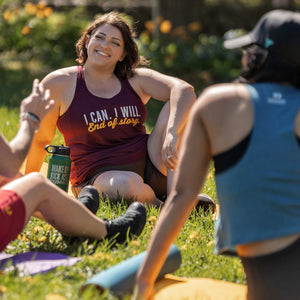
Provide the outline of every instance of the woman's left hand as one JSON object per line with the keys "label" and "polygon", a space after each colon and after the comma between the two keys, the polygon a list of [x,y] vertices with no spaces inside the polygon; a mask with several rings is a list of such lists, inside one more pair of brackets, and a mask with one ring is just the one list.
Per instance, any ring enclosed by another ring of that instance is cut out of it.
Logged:
{"label": "woman's left hand", "polygon": [[177,152],[177,147],[178,135],[170,132],[167,132],[162,148],[161,152],[162,156],[162,159],[167,168],[171,170],[174,170],[177,164],[178,159]]}

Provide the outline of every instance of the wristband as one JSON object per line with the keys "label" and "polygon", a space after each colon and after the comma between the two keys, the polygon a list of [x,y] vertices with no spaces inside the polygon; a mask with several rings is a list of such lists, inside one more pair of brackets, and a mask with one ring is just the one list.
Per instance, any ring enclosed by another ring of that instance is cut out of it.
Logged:
{"label": "wristband", "polygon": [[22,113],[20,117],[20,120],[32,120],[37,126],[36,132],[37,131],[38,131],[40,127],[40,121],[39,117],[34,114],[35,113],[29,112],[24,112],[26,113]]}

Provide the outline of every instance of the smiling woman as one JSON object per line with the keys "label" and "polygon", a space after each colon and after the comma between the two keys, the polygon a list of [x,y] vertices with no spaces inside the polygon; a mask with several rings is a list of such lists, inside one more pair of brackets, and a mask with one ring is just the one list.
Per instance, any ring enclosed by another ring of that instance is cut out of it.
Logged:
{"label": "smiling woman", "polygon": [[[191,85],[179,79],[165,75],[145,67],[136,68],[141,65],[147,65],[147,60],[139,55],[138,48],[134,40],[134,33],[128,24],[114,11],[96,19],[82,34],[76,45],[79,66],[73,66],[54,71],[44,78],[43,83],[55,100],[55,107],[42,123],[40,131],[33,143],[27,161],[26,172],[39,171],[45,156],[44,146],[51,143],[56,126],[64,137],[66,145],[71,148],[72,165],[70,179],[75,197],[84,186],[93,184],[100,193],[113,201],[121,197],[129,201],[133,199],[156,205],[161,205],[166,196],[173,179],[173,172],[177,164],[177,153],[187,116],[195,100],[194,90]],[[152,98],[166,102],[150,135],[144,125],[147,117],[146,104]]]}
{"label": "smiling woman", "polygon": [[121,33],[118,29],[108,24],[104,24],[99,28],[94,30],[95,31],[88,35],[85,41],[85,47],[87,50],[87,54],[89,58],[86,62],[86,64],[93,64],[106,63],[107,60],[110,60],[110,63],[114,68],[116,64],[124,59],[124,45]]}
{"label": "smiling woman", "polygon": [[113,44],[113,46],[121,48],[123,52],[123,58],[120,57],[120,62],[116,64],[115,69],[116,76],[125,77],[125,78],[133,76],[133,70],[139,65],[147,65],[148,61],[143,57],[139,56],[138,49],[133,37],[136,35],[126,22],[116,13],[112,12],[97,19],[85,30],[76,45],[78,56],[77,62],[83,66],[86,62],[88,57],[87,48],[87,41],[92,38],[102,40],[101,49],[95,50],[106,56],[109,54],[103,51],[103,47],[105,47],[105,40],[107,40]]}

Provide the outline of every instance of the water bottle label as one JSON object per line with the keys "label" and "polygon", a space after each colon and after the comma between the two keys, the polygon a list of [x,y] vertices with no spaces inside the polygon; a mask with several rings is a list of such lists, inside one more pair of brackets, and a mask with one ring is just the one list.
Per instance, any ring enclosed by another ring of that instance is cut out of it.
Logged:
{"label": "water bottle label", "polygon": [[53,164],[51,167],[50,180],[55,184],[68,184],[69,178],[70,167],[68,166],[57,165]]}

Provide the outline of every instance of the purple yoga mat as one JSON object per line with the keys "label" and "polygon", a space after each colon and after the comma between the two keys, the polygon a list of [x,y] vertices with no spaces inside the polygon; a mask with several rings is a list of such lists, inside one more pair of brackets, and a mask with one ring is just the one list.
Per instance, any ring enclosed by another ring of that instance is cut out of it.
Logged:
{"label": "purple yoga mat", "polygon": [[44,273],[59,266],[71,266],[81,259],[80,257],[70,257],[66,255],[59,253],[35,252],[30,252],[13,255],[8,254],[1,252],[0,255],[0,270],[4,271],[8,271],[17,268],[20,276],[29,275],[34,275],[38,273]]}

